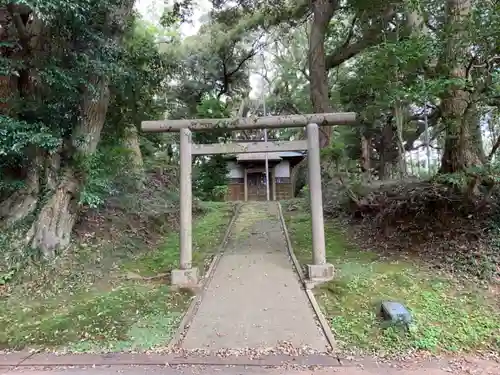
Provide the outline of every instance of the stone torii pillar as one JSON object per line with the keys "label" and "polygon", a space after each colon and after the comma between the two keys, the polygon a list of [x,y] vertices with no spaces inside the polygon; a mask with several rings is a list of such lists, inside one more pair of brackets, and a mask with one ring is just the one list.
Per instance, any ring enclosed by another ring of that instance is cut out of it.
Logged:
{"label": "stone torii pillar", "polygon": [[307,149],[309,184],[311,212],[313,262],[308,267],[308,276],[311,282],[330,280],[334,275],[334,266],[326,263],[326,250],[324,230],[323,204],[322,199],[321,172],[319,137],[319,125],[311,123],[306,126],[307,141],[308,151]]}
{"label": "stone torii pillar", "polygon": [[197,268],[192,266],[192,132],[187,128],[183,128],[179,130],[180,140],[180,234],[179,232],[180,256],[179,269],[172,270],[171,277],[171,284],[181,286],[195,286],[198,282],[199,276],[199,272]]}
{"label": "stone torii pillar", "polygon": [[[192,266],[192,155],[198,155],[273,152],[308,150],[309,181],[311,204],[313,252],[312,264],[308,265],[308,276],[310,281],[314,283],[328,280],[334,277],[334,267],[326,262],[323,210],[322,203],[321,174],[319,136],[319,125],[354,125],[356,120],[356,113],[326,113],[322,114],[291,115],[287,116],[272,116],[256,118],[172,120],[154,121],[144,121],[141,125],[142,130],[148,132],[180,132],[180,265],[178,269],[172,271],[172,285],[191,287],[198,285],[198,269]],[[307,126],[307,141],[268,142],[260,143],[241,143],[194,145],[191,140],[191,131],[208,131],[219,128],[233,130],[287,128]]]}

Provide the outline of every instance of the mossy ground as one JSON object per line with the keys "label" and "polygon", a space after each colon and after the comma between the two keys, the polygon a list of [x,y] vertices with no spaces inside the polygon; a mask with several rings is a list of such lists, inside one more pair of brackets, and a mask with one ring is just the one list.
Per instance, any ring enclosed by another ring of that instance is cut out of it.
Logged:
{"label": "mossy ground", "polygon": [[[327,220],[325,231],[327,246],[327,260],[336,267],[335,279],[319,287],[315,292],[325,314],[332,327],[337,340],[344,350],[366,353],[391,354],[421,350],[436,353],[487,351],[500,352],[500,311],[494,297],[485,290],[468,281],[441,274],[428,268],[417,259],[385,258],[376,253],[359,247],[348,242],[338,223]],[[285,209],[287,224],[298,260],[304,265],[311,261],[311,227],[310,214],[299,210],[289,212]],[[412,312],[414,324],[409,331],[401,327],[385,324],[379,316],[380,303],[385,300],[400,301]]]}
{"label": "mossy ground", "polygon": [[[131,280],[130,274],[145,276],[167,273],[177,266],[179,257],[178,231],[171,231],[152,249],[139,248],[145,243],[129,238],[121,238],[122,242],[101,242],[98,237],[92,244],[79,245],[71,251],[71,257],[56,260],[53,264],[46,264],[31,275],[10,285],[7,293],[0,297],[0,348],[20,349],[25,348],[39,348],[51,350],[76,352],[142,350],[166,346],[172,336],[191,297],[190,293],[171,290],[166,279],[154,280]],[[202,271],[218,248],[231,216],[231,205],[224,203],[206,203],[204,214],[197,219],[194,226],[194,263]]]}

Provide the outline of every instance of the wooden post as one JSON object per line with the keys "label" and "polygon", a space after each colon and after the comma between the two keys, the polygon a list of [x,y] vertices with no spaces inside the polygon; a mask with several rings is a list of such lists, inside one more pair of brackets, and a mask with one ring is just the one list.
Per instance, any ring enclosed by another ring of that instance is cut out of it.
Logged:
{"label": "wooden post", "polygon": [[307,157],[308,161],[308,166],[311,213],[312,219],[312,226],[313,264],[308,266],[309,278],[312,282],[321,282],[333,278],[334,269],[332,265],[326,263],[326,253],[325,244],[324,225],[322,195],[321,178],[320,149],[319,140],[319,126],[316,124],[307,124],[307,131],[308,153]]}
{"label": "wooden post", "polygon": [[277,166],[275,165],[272,169],[271,173],[272,175],[271,182],[272,180],[272,200],[276,201],[276,170]]}
{"label": "wooden post", "polygon": [[245,202],[248,201],[248,174],[246,166],[244,169],[244,200]]}

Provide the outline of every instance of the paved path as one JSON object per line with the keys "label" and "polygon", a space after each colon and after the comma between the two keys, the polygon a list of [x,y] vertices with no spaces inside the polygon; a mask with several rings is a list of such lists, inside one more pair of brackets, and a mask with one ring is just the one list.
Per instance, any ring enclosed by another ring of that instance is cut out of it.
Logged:
{"label": "paved path", "polygon": [[327,342],[316,322],[315,317],[289,258],[276,203],[245,203],[236,220],[224,254],[221,258],[199,308],[182,343],[183,349],[200,349],[211,350],[255,348],[273,348],[283,341],[291,344],[295,347],[307,346],[314,350],[324,352],[327,348]]}

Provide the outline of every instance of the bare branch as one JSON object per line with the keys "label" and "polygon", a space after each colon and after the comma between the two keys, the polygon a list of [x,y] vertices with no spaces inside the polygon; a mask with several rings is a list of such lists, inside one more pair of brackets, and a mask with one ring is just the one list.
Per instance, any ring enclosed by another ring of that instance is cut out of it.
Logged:
{"label": "bare branch", "polygon": [[342,48],[346,48],[351,42],[351,41],[354,36],[354,32],[357,20],[359,18],[357,14],[353,17],[353,18],[350,24],[350,28],[349,29],[348,34],[345,41],[342,46]]}
{"label": "bare branch", "polygon": [[492,159],[495,154],[498,150],[500,146],[500,136],[498,136],[496,141],[492,148],[491,152],[490,153],[487,158],[488,162],[491,162]]}
{"label": "bare branch", "polygon": [[9,3],[6,7],[12,19],[18,33],[20,41],[23,46],[26,50],[30,50],[30,41],[31,37],[22,18],[22,14],[19,6],[14,3]]}
{"label": "bare branch", "polygon": [[[415,149],[414,144],[420,137],[425,131],[426,125],[424,121],[419,121],[417,128],[414,133],[413,133],[406,138],[404,147],[405,151],[410,151]],[[437,122],[441,115],[440,107],[437,107],[432,113],[428,115],[428,122],[432,122],[426,126],[429,128],[434,126]],[[439,133],[440,132],[435,132],[434,139]]]}
{"label": "bare branch", "polygon": [[231,71],[232,72],[227,73],[227,77],[230,77],[236,73],[242,68],[245,63],[254,57],[257,53],[257,51],[253,49],[239,62],[239,63],[236,67],[236,68]]}
{"label": "bare branch", "polygon": [[382,41],[383,27],[389,20],[393,18],[396,13],[395,9],[393,5],[388,5],[382,13],[382,24],[376,22],[364,32],[363,36],[357,41],[350,43],[345,43],[337,48],[333,53],[326,57],[326,68],[329,70],[340,65],[344,62],[357,55],[361,52],[370,47],[377,45]]}
{"label": "bare branch", "polygon": [[304,75],[304,76],[309,82],[310,80],[310,76],[306,69],[306,67],[303,67],[298,70]]}

